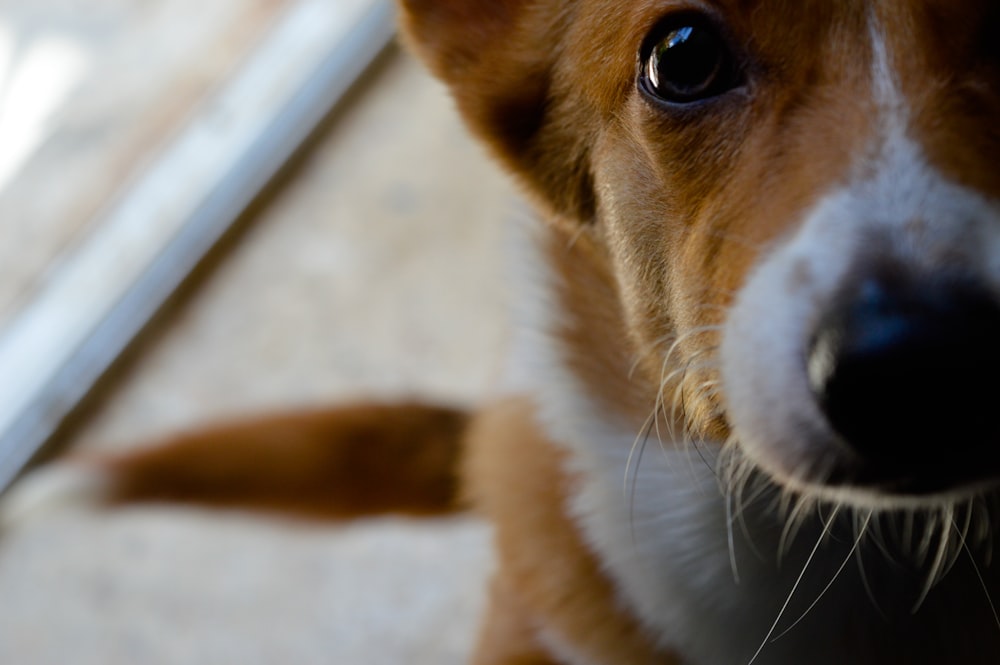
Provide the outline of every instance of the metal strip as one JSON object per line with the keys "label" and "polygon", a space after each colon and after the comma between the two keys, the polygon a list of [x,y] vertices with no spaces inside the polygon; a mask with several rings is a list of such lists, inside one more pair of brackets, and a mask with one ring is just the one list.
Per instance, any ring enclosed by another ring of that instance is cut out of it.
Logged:
{"label": "metal strip", "polygon": [[234,222],[314,130],[393,36],[394,14],[390,0],[304,0],[294,5],[234,79],[194,116],[194,120],[104,216],[95,233],[55,270],[49,286],[0,333],[0,492],[13,479]]}

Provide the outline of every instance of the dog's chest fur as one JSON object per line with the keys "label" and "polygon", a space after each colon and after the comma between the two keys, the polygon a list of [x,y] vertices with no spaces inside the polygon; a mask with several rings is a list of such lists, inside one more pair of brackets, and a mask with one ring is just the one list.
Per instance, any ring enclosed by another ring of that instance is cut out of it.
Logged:
{"label": "dog's chest fur", "polygon": [[[554,276],[533,245],[537,237],[516,242],[520,281],[517,320],[526,323],[515,337],[507,389],[533,395],[545,433],[567,453],[567,474],[577,479],[569,509],[585,540],[601,561],[625,610],[635,615],[659,645],[680,653],[686,665],[713,665],[762,664],[871,665],[961,662],[968,665],[993,663],[998,646],[963,642],[958,636],[991,633],[991,612],[977,575],[961,557],[943,584],[934,589],[915,618],[911,614],[914,588],[921,588],[924,572],[911,570],[904,562],[889,562],[868,538],[857,548],[855,534],[866,517],[818,510],[789,536],[776,492],[748,487],[742,499],[725,497],[712,453],[666,440],[667,432],[643,429],[607,411],[574,372],[556,331],[561,314]],[[570,665],[601,665],[573,652],[554,632],[540,637]]]}
{"label": "dog's chest fur", "polygon": [[[671,665],[957,663],[976,665],[995,662],[1000,651],[1000,622],[989,598],[1000,578],[985,552],[996,543],[994,505],[982,505],[984,531],[966,543],[959,513],[996,499],[996,492],[977,493],[1000,473],[992,422],[951,435],[952,416],[974,411],[954,391],[966,389],[979,412],[989,412],[994,386],[980,386],[981,374],[995,375],[1000,361],[990,340],[999,334],[996,175],[997,53],[991,31],[1000,15],[983,0],[961,2],[623,3],[507,0],[480,6],[408,0],[412,33],[437,73],[449,84],[467,121],[536,198],[551,224],[510,274],[535,274],[518,296],[529,329],[515,346],[515,391],[533,402],[544,455],[557,449],[560,468],[550,473],[560,514],[522,536],[511,559],[546,538],[549,524],[570,522],[607,583],[592,603],[566,578],[555,596],[569,600],[547,615],[615,618],[623,609]],[[545,621],[540,639],[571,665],[649,661],[614,657],[633,645],[595,648],[594,620],[564,635]],[[742,485],[716,462],[731,450],[761,484]],[[788,531],[780,499],[793,495],[809,499],[799,528]],[[918,505],[927,541],[914,547],[897,534]],[[706,444],[689,446],[658,423],[668,422]],[[557,570],[560,549],[539,556]]]}

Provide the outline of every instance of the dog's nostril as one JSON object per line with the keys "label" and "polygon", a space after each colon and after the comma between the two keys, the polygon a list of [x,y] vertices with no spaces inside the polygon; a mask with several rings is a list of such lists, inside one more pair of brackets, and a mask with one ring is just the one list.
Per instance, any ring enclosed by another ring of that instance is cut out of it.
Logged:
{"label": "dog's nostril", "polygon": [[857,453],[872,475],[910,477],[932,473],[934,465],[975,464],[974,460],[998,457],[992,450],[1000,448],[1000,430],[996,408],[997,381],[1000,376],[1000,306],[982,289],[961,280],[923,282],[873,278],[862,281],[843,295],[822,320],[810,348],[808,367],[810,386],[831,427]]}

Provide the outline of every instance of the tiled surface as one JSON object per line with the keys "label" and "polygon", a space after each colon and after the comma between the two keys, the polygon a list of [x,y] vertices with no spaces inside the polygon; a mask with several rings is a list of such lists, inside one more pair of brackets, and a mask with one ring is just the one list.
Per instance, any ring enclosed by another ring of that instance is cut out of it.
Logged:
{"label": "tiled surface", "polygon": [[[144,344],[73,439],[81,447],[134,445],[152,434],[214,418],[367,395],[419,394],[455,401],[477,401],[496,373],[506,331],[500,261],[503,222],[516,214],[512,190],[459,128],[444,92],[407,59],[395,53],[383,61],[294,178],[196,292]],[[487,529],[474,521],[409,523],[390,521],[336,528],[288,524],[253,517],[137,508],[110,515],[64,513],[42,517],[0,540],[0,662],[45,665],[59,663],[273,663],[458,664],[470,646],[490,562]]]}

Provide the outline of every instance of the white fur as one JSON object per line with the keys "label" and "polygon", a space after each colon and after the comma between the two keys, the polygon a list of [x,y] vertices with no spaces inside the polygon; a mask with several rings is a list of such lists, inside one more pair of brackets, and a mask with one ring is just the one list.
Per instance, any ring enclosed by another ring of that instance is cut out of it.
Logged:
{"label": "white fur", "polygon": [[[974,191],[951,182],[929,163],[920,145],[908,134],[909,112],[892,73],[883,38],[873,28],[873,96],[880,110],[875,137],[868,153],[859,156],[850,182],[824,196],[806,216],[803,225],[757,267],[740,293],[727,324],[722,347],[722,372],[729,416],[747,453],[758,463],[791,484],[809,485],[812,491],[824,491],[814,484],[837,458],[851,454],[837,443],[810,393],[805,362],[810,335],[854,263],[871,251],[927,274],[952,265],[975,274],[1000,293],[1000,206]],[[858,494],[846,498],[872,503],[880,498]]]}
{"label": "white fur", "polygon": [[[856,585],[835,584],[812,612],[812,631],[802,626],[772,645],[764,641],[805,564],[818,534],[814,519],[810,534],[793,546],[783,567],[777,563],[781,525],[773,504],[760,501],[747,506],[740,517],[753,535],[751,544],[729,520],[725,498],[712,468],[693,451],[652,437],[639,456],[633,451],[641,428],[608,415],[568,367],[555,334],[559,315],[552,294],[554,275],[535,272],[522,292],[534,294],[520,318],[532,324],[514,341],[516,371],[509,387],[535,396],[546,433],[569,452],[570,470],[581,482],[572,502],[572,514],[619,592],[621,603],[635,613],[661,644],[683,653],[685,665],[743,665],[763,646],[756,664],[885,665],[850,650],[856,644],[839,638],[861,617],[873,626],[870,639],[877,640],[879,618]],[[859,160],[856,179],[817,202],[797,233],[763,262],[741,294],[727,331],[723,357],[729,407],[749,452],[766,467],[769,454],[807,457],[816,451],[802,449],[801,427],[825,427],[808,394],[803,357],[808,331],[872,229],[887,235],[892,248],[908,261],[932,263],[941,248],[961,251],[1000,283],[981,242],[1000,247],[997,220],[996,207],[975,193],[948,182],[927,164],[918,145],[907,137],[904,109],[891,78],[884,49],[876,37],[875,96],[883,101],[882,130],[870,154]],[[850,541],[825,547],[806,571],[793,599],[809,605],[853,552]],[[926,218],[933,230],[926,239],[908,238],[905,222],[915,216]],[[959,613],[941,620],[942,634],[958,629],[963,617]],[[811,277],[790,289],[792,271],[806,266]],[[542,270],[543,259],[528,255],[518,267]],[[924,662],[925,654],[899,653],[900,662]],[[567,664],[583,665],[586,661],[569,654]],[[783,627],[798,617],[793,613],[784,617]],[[732,558],[741,580],[735,581]],[[869,181],[860,174],[875,173]]]}
{"label": "white fur", "polygon": [[570,643],[554,630],[546,627],[541,627],[538,632],[538,638],[544,648],[562,664],[567,665],[602,665],[582,654]]}
{"label": "white fur", "polygon": [[[759,595],[781,593],[766,575],[742,587],[734,585],[728,546],[726,509],[716,478],[708,467],[677,450],[660,450],[657,441],[651,441],[638,468],[635,500],[631,507],[626,482],[626,469],[638,431],[609,417],[585,392],[566,367],[558,341],[553,335],[559,317],[551,291],[554,277],[544,271],[545,263],[532,246],[544,238],[538,237],[517,242],[519,273],[527,283],[520,286],[530,297],[519,300],[519,320],[532,322],[519,327],[514,346],[514,372],[507,388],[535,396],[546,433],[572,454],[571,471],[583,479],[583,488],[573,500],[573,515],[619,588],[623,604],[637,613],[664,645],[679,646],[692,656],[692,663],[710,665],[739,662],[755,639],[762,639],[767,627],[760,616],[747,624],[740,607],[759,601]],[[592,665],[568,649],[558,635],[542,634],[543,641],[569,665]],[[743,637],[728,642],[717,639],[723,625],[727,634]],[[756,570],[760,562],[746,562]]]}
{"label": "white fur", "polygon": [[[542,424],[549,436],[570,452],[570,472],[581,479],[580,490],[572,500],[572,513],[589,545],[595,550],[620,593],[620,602],[638,617],[663,646],[679,650],[687,658],[686,665],[737,665],[748,662],[768,632],[806,557],[801,546],[811,547],[813,541],[804,541],[792,551],[788,564],[779,568],[775,562],[781,523],[765,502],[748,507],[741,518],[763,536],[756,537],[752,545],[767,555],[758,560],[736,525],[734,544],[740,583],[735,582],[730,556],[726,502],[714,472],[694,451],[681,449],[667,441],[662,449],[654,434],[640,460],[632,453],[638,430],[609,416],[567,369],[557,338],[537,331],[522,338],[522,360],[529,360],[528,371],[535,378],[530,390],[538,402]],[[793,633],[782,641],[779,653],[810,653],[813,634]],[[829,580],[823,572],[811,578],[803,594],[808,600]],[[843,653],[827,652],[812,662],[833,665],[850,661]],[[584,665],[585,661],[561,648],[554,650],[570,665]],[[534,321],[555,324],[552,306],[534,308],[534,317],[544,308],[549,316]],[[789,663],[765,650],[758,663]],[[636,468],[634,502],[631,482],[626,480],[629,468]],[[839,618],[832,614],[827,623],[836,635]],[[543,282],[537,302],[550,303]],[[832,593],[831,607],[850,600]],[[546,643],[562,644],[554,635]]]}

